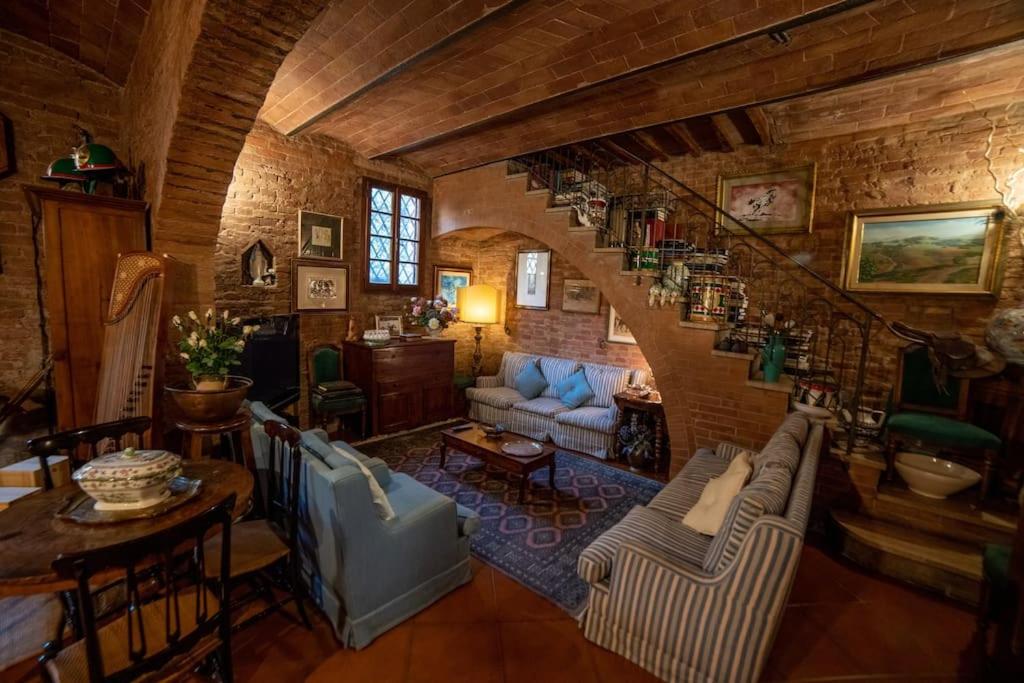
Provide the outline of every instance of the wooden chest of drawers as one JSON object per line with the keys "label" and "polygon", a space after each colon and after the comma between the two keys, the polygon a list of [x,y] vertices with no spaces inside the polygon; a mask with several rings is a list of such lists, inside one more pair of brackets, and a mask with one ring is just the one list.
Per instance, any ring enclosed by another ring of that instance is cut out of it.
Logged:
{"label": "wooden chest of drawers", "polygon": [[408,341],[393,341],[384,347],[371,347],[362,342],[345,341],[343,350],[345,378],[360,387],[366,395],[369,407],[371,436],[409,429],[449,418],[453,415],[454,340],[425,338]]}

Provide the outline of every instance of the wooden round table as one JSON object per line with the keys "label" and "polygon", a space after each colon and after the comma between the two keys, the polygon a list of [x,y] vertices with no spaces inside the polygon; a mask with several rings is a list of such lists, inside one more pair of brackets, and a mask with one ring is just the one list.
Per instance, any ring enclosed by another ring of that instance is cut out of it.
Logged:
{"label": "wooden round table", "polygon": [[157,517],[102,525],[85,525],[59,519],[55,516],[81,490],[73,483],[33,495],[19,501],[0,514],[0,597],[63,591],[73,589],[75,583],[59,579],[50,564],[61,554],[84,551],[128,541],[160,531],[200,514],[232,493],[236,494],[235,515],[240,515],[247,510],[253,487],[253,478],[246,468],[230,462],[218,460],[187,461],[182,462],[184,475],[202,481],[200,492],[195,498]]}

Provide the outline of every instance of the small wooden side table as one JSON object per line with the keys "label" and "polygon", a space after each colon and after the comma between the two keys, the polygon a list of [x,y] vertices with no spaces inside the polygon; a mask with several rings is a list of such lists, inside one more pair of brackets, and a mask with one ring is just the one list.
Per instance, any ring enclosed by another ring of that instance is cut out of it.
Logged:
{"label": "small wooden side table", "polygon": [[227,451],[234,462],[244,466],[251,472],[256,472],[250,430],[251,416],[249,412],[243,409],[234,416],[223,421],[208,423],[194,422],[181,417],[175,421],[175,427],[183,433],[182,450],[184,457],[190,460],[198,459],[203,457],[204,442],[207,437],[213,438],[220,437],[221,447]]}
{"label": "small wooden side table", "polygon": [[642,397],[638,394],[627,390],[613,395],[616,406],[619,410],[619,414],[615,429],[616,439],[618,443],[618,434],[626,419],[627,410],[637,411],[650,417],[654,430],[654,447],[656,467],[655,471],[660,473],[668,471],[668,455],[667,441],[665,433],[665,415],[660,393],[653,390],[647,397]]}

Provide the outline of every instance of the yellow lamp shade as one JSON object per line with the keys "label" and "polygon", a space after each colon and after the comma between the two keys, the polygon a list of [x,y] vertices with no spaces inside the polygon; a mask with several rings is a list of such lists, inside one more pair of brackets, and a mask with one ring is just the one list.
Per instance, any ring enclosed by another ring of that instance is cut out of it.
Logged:
{"label": "yellow lamp shade", "polygon": [[499,291],[490,285],[479,284],[456,289],[456,302],[459,320],[466,323],[478,325],[499,323],[500,306]]}

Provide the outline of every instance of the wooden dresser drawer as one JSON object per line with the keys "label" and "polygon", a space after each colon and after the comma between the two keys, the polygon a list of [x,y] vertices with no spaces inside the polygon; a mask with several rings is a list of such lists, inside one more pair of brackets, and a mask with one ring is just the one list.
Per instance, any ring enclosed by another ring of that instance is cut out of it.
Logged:
{"label": "wooden dresser drawer", "polygon": [[375,350],[373,354],[374,373],[379,381],[437,374],[438,369],[453,367],[454,363],[453,345],[449,344],[428,345],[402,348],[388,348]]}

